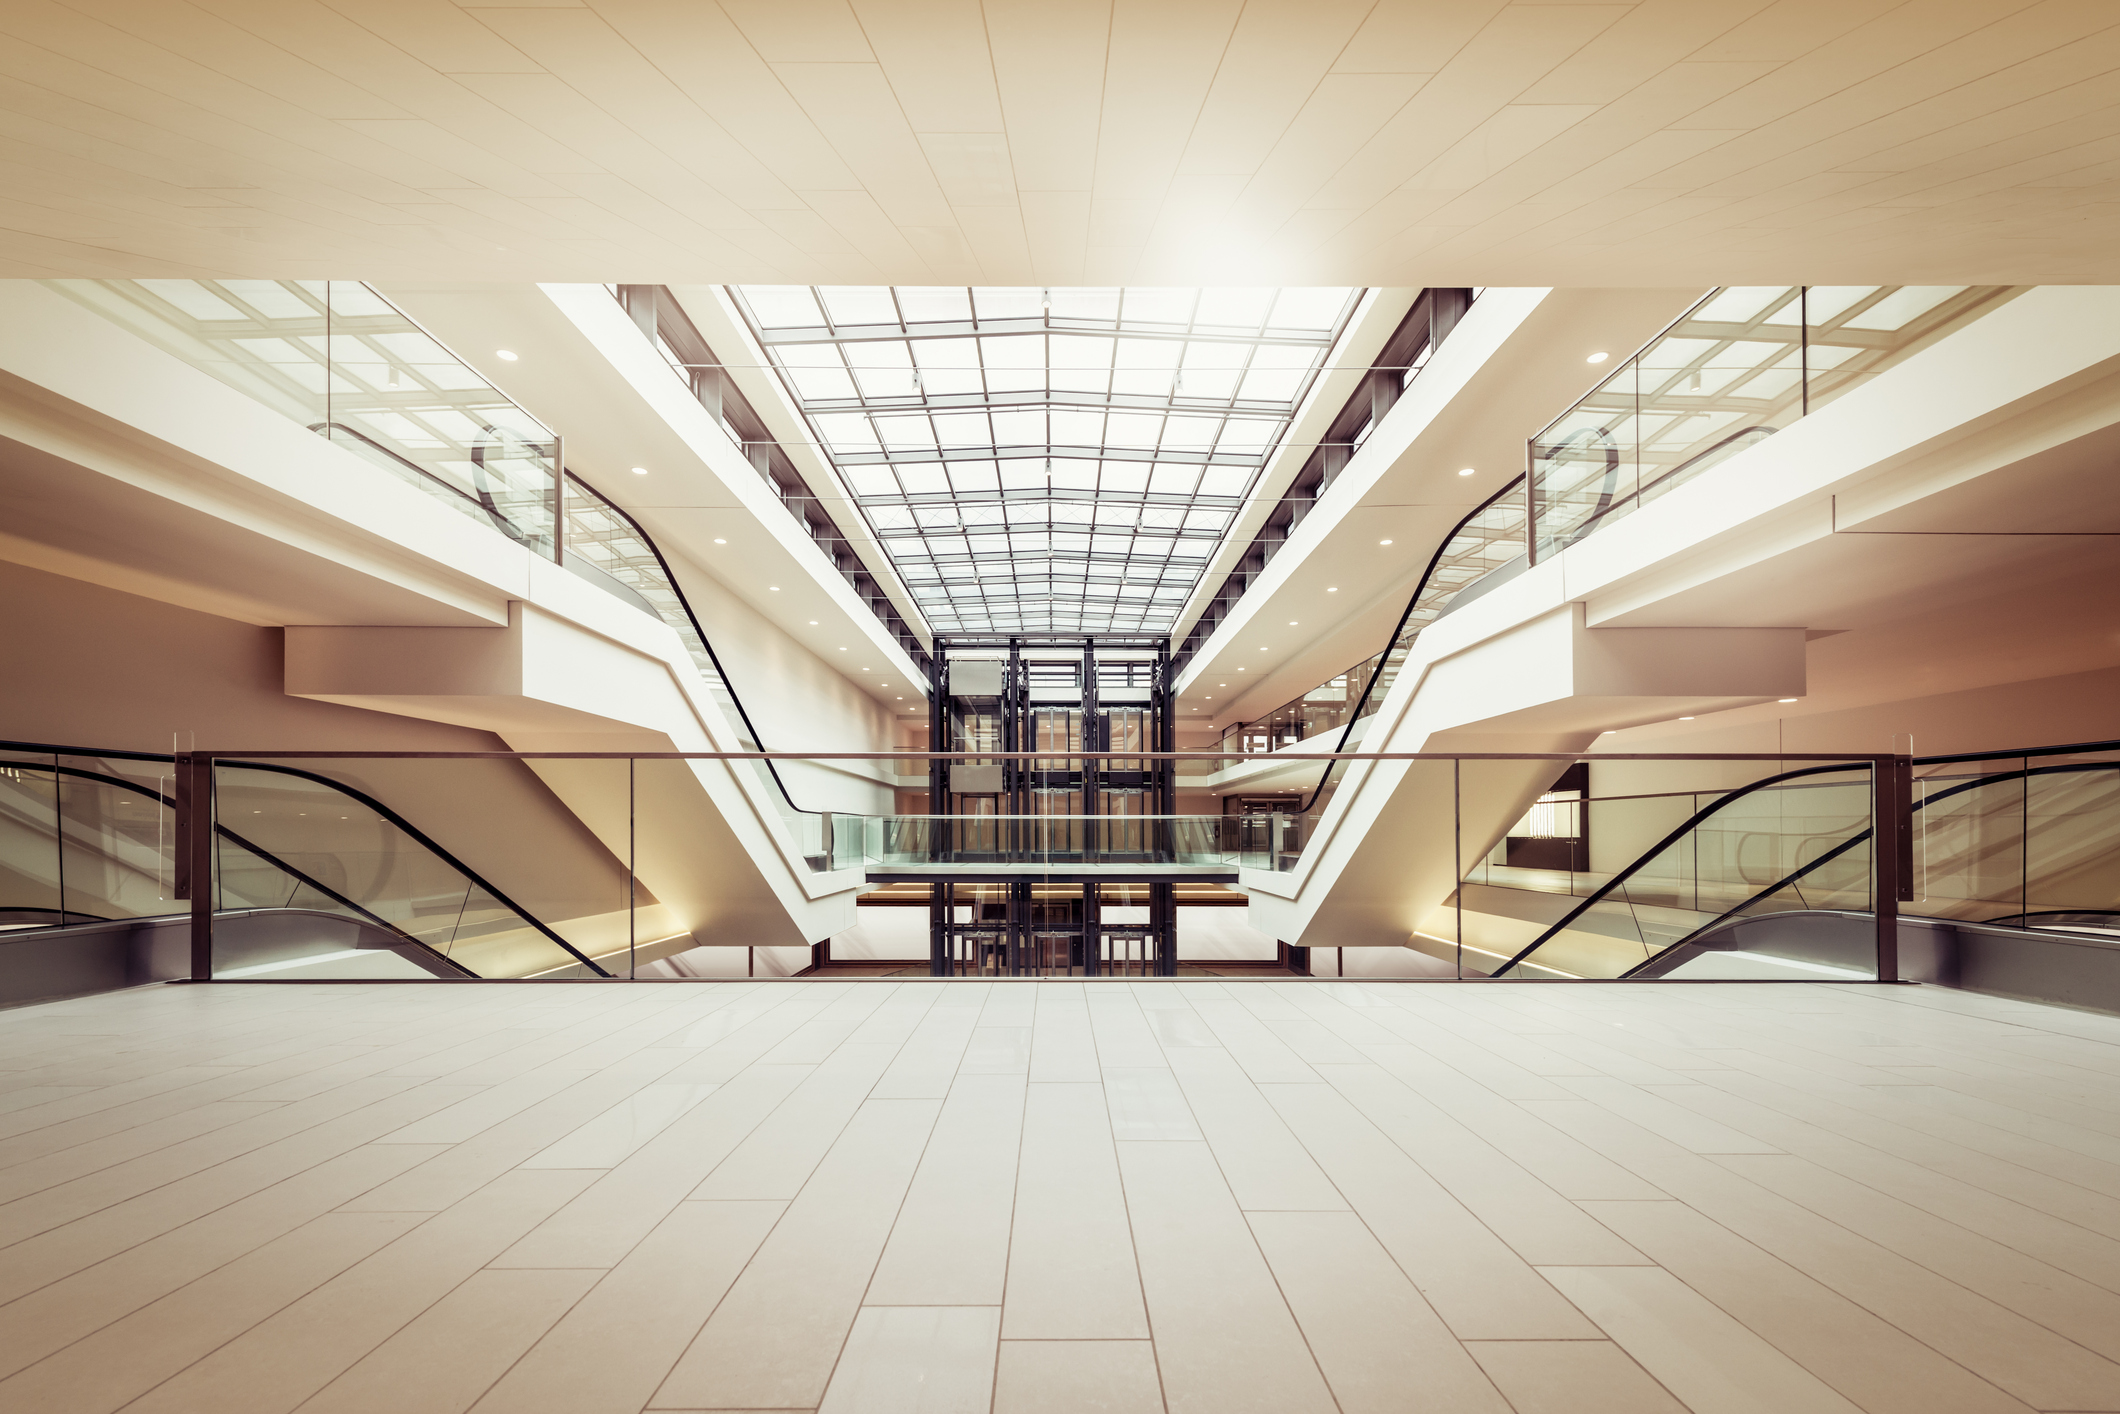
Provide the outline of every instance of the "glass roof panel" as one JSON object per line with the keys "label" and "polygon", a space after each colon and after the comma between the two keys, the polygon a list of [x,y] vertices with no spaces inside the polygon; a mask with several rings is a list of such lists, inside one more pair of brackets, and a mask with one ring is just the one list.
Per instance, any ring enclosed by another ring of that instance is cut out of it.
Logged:
{"label": "glass roof panel", "polygon": [[944,631],[1168,632],[1344,329],[1361,291],[1347,288],[1266,289],[736,286],[731,290],[825,456],[832,461],[934,628]]}

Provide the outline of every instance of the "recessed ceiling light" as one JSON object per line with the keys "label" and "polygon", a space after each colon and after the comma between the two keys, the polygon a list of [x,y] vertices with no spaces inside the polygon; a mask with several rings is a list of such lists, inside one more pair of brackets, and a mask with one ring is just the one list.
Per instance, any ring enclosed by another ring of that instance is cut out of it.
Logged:
{"label": "recessed ceiling light", "polygon": [[496,356],[505,361],[515,361],[519,358],[515,352],[505,349],[496,350]]}
{"label": "recessed ceiling light", "polygon": [[1258,651],[1265,652],[1270,651],[1267,647],[1262,646]]}
{"label": "recessed ceiling light", "polygon": [[780,586],[769,586],[769,592],[780,592]]}
{"label": "recessed ceiling light", "polygon": [[813,621],[808,621],[811,626],[818,626],[819,621],[811,620]]}
{"label": "recessed ceiling light", "polygon": [[1298,626],[1298,621],[1288,621],[1289,626]]}
{"label": "recessed ceiling light", "polygon": [[1784,703],[1795,703],[1800,699],[1792,698],[1779,699],[1779,702]]}
{"label": "recessed ceiling light", "polygon": [[1616,729],[1612,730],[1606,730],[1600,734],[1603,735],[1616,734]]}
{"label": "recessed ceiling light", "polygon": [[1328,587],[1326,591],[1328,593],[1338,592],[1338,587]]}
{"label": "recessed ceiling light", "polygon": [[713,542],[718,545],[722,545],[727,543],[726,538],[715,538]]}
{"label": "recessed ceiling light", "polygon": [[1695,720],[1695,718],[1691,716],[1681,716],[1677,720],[1686,721]]}
{"label": "recessed ceiling light", "polygon": [[1383,546],[1389,546],[1394,543],[1392,539],[1387,538],[1379,541],[1378,543]]}
{"label": "recessed ceiling light", "polygon": [[1206,695],[1204,700],[1212,700],[1212,695]]}
{"label": "recessed ceiling light", "polygon": [[647,475],[647,468],[636,466],[631,469],[634,475]]}
{"label": "recessed ceiling light", "polygon": [[1586,359],[1586,363],[1593,364],[1599,364],[1606,360],[1608,356],[1607,352],[1603,351],[1597,351],[1590,354]]}
{"label": "recessed ceiling light", "polygon": [[838,650],[843,652],[849,650],[844,646],[840,646]]}
{"label": "recessed ceiling light", "polygon": [[1475,474],[1475,468],[1470,467],[1466,467],[1461,469],[1457,474],[1461,477],[1468,477]]}

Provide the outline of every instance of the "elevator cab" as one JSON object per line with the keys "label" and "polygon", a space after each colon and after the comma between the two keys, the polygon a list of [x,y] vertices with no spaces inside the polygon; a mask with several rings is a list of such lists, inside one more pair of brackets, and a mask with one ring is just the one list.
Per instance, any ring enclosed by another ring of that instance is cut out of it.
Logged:
{"label": "elevator cab", "polygon": [[935,975],[1170,975],[1175,959],[1173,879],[1155,875],[1175,859],[1169,823],[1176,800],[1174,764],[1153,755],[1175,749],[1167,642],[1159,638],[1013,636],[937,639],[930,749],[965,756],[931,764],[931,965]]}

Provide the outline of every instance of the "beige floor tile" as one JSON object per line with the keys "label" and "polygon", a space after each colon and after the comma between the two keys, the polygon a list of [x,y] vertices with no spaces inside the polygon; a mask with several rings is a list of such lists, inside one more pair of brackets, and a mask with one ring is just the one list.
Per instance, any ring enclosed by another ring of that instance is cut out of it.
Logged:
{"label": "beige floor tile", "polygon": [[475,1414],[639,1414],[782,1214],[786,1205],[775,1202],[686,1202],[680,1205],[572,1308],[476,1403]]}
{"label": "beige floor tile", "polygon": [[1102,1073],[1114,1139],[1121,1140],[1198,1140],[1202,1138],[1183,1093],[1168,1067],[1146,1069],[1118,1068],[1107,1065]]}
{"label": "beige floor tile", "polygon": [[936,989],[942,996],[920,1021],[870,1094],[875,1099],[942,1099],[947,1096],[978,1020],[978,1007],[957,1003],[954,994],[983,985],[974,983]]}
{"label": "beige floor tile", "polygon": [[[12,1207],[54,1200],[34,1224],[46,1230],[13,1244],[0,1268],[1,1303],[207,1216],[362,1148],[380,1133],[401,1128],[448,1100],[413,1093],[384,1096],[367,1105],[348,1097],[331,1119],[226,1161],[131,1195],[141,1178],[135,1174],[113,1189],[103,1184],[105,1174],[95,1174]],[[373,1183],[386,1172],[404,1172],[405,1160],[379,1153],[355,1168]],[[411,1146],[411,1158],[425,1153]]]}
{"label": "beige floor tile", "polygon": [[1744,1179],[1713,1158],[1694,1154],[1588,1102],[1534,1102],[1535,1107],[1588,1143],[1633,1168],[1704,1215],[1955,1360],[2035,1408],[2088,1410],[2120,1405],[2120,1366],[1960,1285]]}
{"label": "beige floor tile", "polygon": [[[2018,1198],[2009,1198],[1873,1145],[1849,1139],[1824,1127],[1787,1116],[1725,1091],[1721,1092],[1721,1105],[1740,1109],[1747,1132],[1760,1133],[1786,1150],[1824,1168],[2094,1283],[2109,1291],[2120,1291],[2120,1240],[2048,1213]],[[2095,1197],[2073,1188],[2069,1195],[2078,1202]],[[2017,1176],[2028,1182],[2031,1176],[2018,1169]],[[1869,1126],[1869,1136],[1877,1139],[1876,1126]],[[2120,1226],[2120,1210],[2111,1214]]]}
{"label": "beige floor tile", "polygon": [[1153,1345],[1147,1341],[1001,1341],[992,1414],[1165,1414]]}
{"label": "beige floor tile", "polygon": [[1034,1031],[1031,1026],[999,1026],[981,1025],[974,1030],[959,1067],[959,1074],[1029,1074]]}
{"label": "beige floor tile", "polygon": [[865,1299],[867,1305],[1000,1306],[1005,1286],[1026,1089],[1022,1076],[968,1075],[959,1078],[943,1107]]}
{"label": "beige floor tile", "polygon": [[1148,1336],[1130,1226],[1101,1086],[1085,1084],[1038,1084],[1028,1087],[1004,1305],[1003,1337],[1014,1339],[1130,1339]]}
{"label": "beige floor tile", "polygon": [[[1686,1087],[1670,1086],[1644,1087],[1614,1079],[1575,1079],[1562,1082],[1568,1089],[1693,1152],[1704,1154],[1768,1154],[1780,1152],[1777,1146],[1741,1132],[1694,1109],[1673,1103],[1666,1095]],[[1697,1087],[1711,1097],[1714,1092],[1704,1087]]]}
{"label": "beige floor tile", "polygon": [[1172,1414],[1325,1413],[1335,1406],[1312,1355],[1205,1143],[1135,1142],[1118,1145],[1128,1204],[1134,1218],[1142,1281],[1168,1406]]}
{"label": "beige floor tile", "polygon": [[895,1054],[895,1045],[854,1045],[849,1042],[816,1068],[704,1178],[691,1196],[703,1199],[792,1199],[849,1123]]}
{"label": "beige floor tile", "polygon": [[[1328,1210],[1345,1208],[1346,1201],[1309,1151],[1293,1135],[1260,1088],[1228,1053],[1217,1049],[1183,1049],[1170,1052],[1171,1070],[1242,1209]],[[1285,1085],[1280,1090],[1304,1089]]]}
{"label": "beige floor tile", "polygon": [[1811,1414],[1859,1414],[1858,1407],[1664,1269],[1639,1267],[1542,1268],[1547,1278],[1695,1414],[1785,1414],[1796,1409]]}
{"label": "beige floor tile", "polygon": [[820,1399],[923,1151],[939,1106],[928,1100],[868,1101],[854,1117],[656,1394],[652,1406],[673,1409],[812,1408]]}
{"label": "beige floor tile", "polygon": [[1653,1200],[1666,1196],[1644,1181],[1416,1046],[1363,1046],[1365,1056],[1567,1199]]}
{"label": "beige floor tile", "polygon": [[1314,1081],[1318,1078],[1307,1064],[1247,1009],[1234,1000],[1202,998],[1195,1002],[1195,1010],[1217,1039],[1255,1083],[1301,1083]]}
{"label": "beige floor tile", "polygon": [[387,1143],[459,1144],[546,1100],[580,1080],[578,1074],[561,1071],[533,1071],[489,1087],[414,1124],[380,1137],[376,1142]]}
{"label": "beige floor tile", "polygon": [[477,1273],[300,1407],[303,1414],[458,1414],[469,1409],[587,1290],[598,1274],[586,1271],[487,1271]]}
{"label": "beige floor tile", "polygon": [[1459,1339],[1577,1339],[1597,1336],[1595,1328],[1500,1239],[1329,1086],[1262,1086],[1278,1114]]}
{"label": "beige floor tile", "polygon": [[1665,1269],[1870,1414],[1927,1414],[1944,1409],[1954,1414],[2023,1414],[2028,1407],[1967,1370],[1944,1352],[1938,1352],[1682,1204],[1670,1202],[1590,1204],[1592,1211]]}
{"label": "beige floor tile", "polygon": [[600,1169],[614,1167],[671,1125],[718,1088],[714,1084],[659,1083],[648,1085],[597,1116],[573,1132],[524,1161],[521,1167],[532,1169]]}
{"label": "beige floor tile", "polygon": [[1122,988],[1101,985],[1089,990],[1088,1003],[1093,1035],[1100,1065],[1103,1069],[1122,1068],[1136,1069],[1165,1067],[1166,1061],[1145,1013],[1129,991]]}
{"label": "beige floor tile", "polygon": [[1149,1008],[1144,1002],[1144,1012],[1156,1040],[1166,1050],[1176,1048],[1221,1048],[1221,1041],[1203,1019],[1188,1006],[1169,1005]]}
{"label": "beige floor tile", "polygon": [[1093,1039],[1087,1005],[1082,995],[1084,984],[1052,984],[1038,989],[1033,1029],[1030,1079],[1035,1082],[1093,1082],[1099,1079],[1099,1059]]}
{"label": "beige floor tile", "polygon": [[161,1203],[151,1194],[9,1248],[0,1270],[13,1298],[0,1309],[0,1373],[19,1366],[305,1224],[403,1172],[433,1151],[419,1146],[364,1146],[216,1204],[194,1185],[172,1185],[180,1191]]}
{"label": "beige floor tile", "polygon": [[1478,1341],[1466,1347],[1518,1414],[1689,1414],[1682,1404],[1618,1346],[1606,1341]]}
{"label": "beige floor tile", "polygon": [[817,1414],[989,1414],[993,1390],[1000,1311],[998,1306],[866,1307],[857,1315]]}
{"label": "beige floor tile", "polygon": [[579,1191],[588,1174],[573,1171],[509,1173],[442,1215],[398,1214],[418,1227],[282,1308],[131,1405],[134,1414],[261,1414],[291,1410],[386,1341],[471,1276],[496,1253]]}
{"label": "beige floor tile", "polygon": [[418,1219],[402,1214],[327,1214],[23,1369],[0,1384],[0,1407],[44,1414],[103,1414],[139,1397],[219,1346],[405,1233]]}
{"label": "beige floor tile", "polygon": [[1531,1265],[1590,1265],[1642,1263],[1645,1259],[1570,1201],[1379,1067],[1365,1063],[1359,1066],[1318,1066],[1318,1073]]}
{"label": "beige floor tile", "polygon": [[1439,1414],[1509,1414],[1510,1407],[1357,1216],[1351,1213],[1262,1212],[1247,1214],[1249,1225],[1343,1414],[1392,1414],[1405,1408],[1408,1391],[1419,1390],[1423,1409]]}
{"label": "beige floor tile", "polygon": [[710,1171],[783,1103],[810,1068],[759,1064],[738,1074],[614,1168],[591,1177],[581,1193],[492,1263],[501,1267],[611,1267],[699,1185]]}
{"label": "beige floor tile", "polygon": [[1776,1193],[1998,1303],[2111,1359],[2120,1357],[2120,1296],[2000,1243],[1933,1216],[1892,1196],[1834,1174],[1804,1159],[1788,1155],[1720,1156],[1718,1162],[1767,1190]]}

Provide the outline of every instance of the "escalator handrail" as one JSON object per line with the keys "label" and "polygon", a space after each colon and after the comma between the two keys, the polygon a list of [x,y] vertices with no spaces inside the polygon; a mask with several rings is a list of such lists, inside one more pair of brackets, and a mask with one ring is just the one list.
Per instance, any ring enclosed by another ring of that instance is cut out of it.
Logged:
{"label": "escalator handrail", "polygon": [[1793,779],[1822,774],[1870,770],[1868,763],[1835,764],[1802,768],[1770,776],[1722,794],[1713,803],[1698,810],[1579,903],[1490,975],[1498,977],[1517,965],[1636,874],[1665,849],[1676,843],[1710,816],[1736,800],[1768,787]]}
{"label": "escalator handrail", "polygon": [[[352,798],[394,825],[504,906],[513,911],[530,926],[600,976],[609,977],[609,973],[392,808],[359,789],[308,770],[279,764],[218,758],[215,763],[284,774],[319,784]],[[38,743],[0,741],[0,750],[70,756],[174,763],[175,756],[168,754],[97,750]],[[231,833],[229,837],[264,857],[272,857]],[[149,792],[174,809],[174,802],[156,792]]]}
{"label": "escalator handrail", "polygon": [[[1758,892],[1661,950],[1656,956],[1693,942],[1753,907],[1762,900],[1794,884],[1872,837],[1873,827],[1866,827],[1842,843]],[[1988,785],[2046,775],[2079,773],[2100,770],[2120,770],[2120,762],[2090,762],[2026,768],[2016,771],[1995,773],[1958,783],[1911,803],[1909,812],[1919,812],[1927,806]],[[2010,752],[1990,760],[2042,753]],[[1647,960],[1622,974],[1623,979],[1647,965]],[[1935,764],[1934,759],[1925,759],[1921,764]],[[2052,748],[2059,752],[2068,748]]]}
{"label": "escalator handrail", "polygon": [[[216,822],[215,833],[257,856],[296,880],[355,913],[363,919],[430,953],[467,976],[477,975],[431,945],[223,825]],[[174,812],[176,807],[173,799],[139,783],[105,773],[60,764],[55,761],[49,766],[35,765],[30,769],[45,770],[114,786],[155,800]],[[72,914],[70,910],[59,909],[63,921],[52,928],[71,926],[63,920]],[[24,933],[49,931],[45,929],[25,929]],[[87,921],[120,921],[95,919],[82,915]]]}
{"label": "escalator handrail", "polygon": [[[1525,477],[1519,476],[1482,502],[1464,517],[1441,539],[1421,575],[1384,648],[1376,655],[1377,667],[1370,675],[1352,708],[1333,749],[1335,753],[1346,752],[1352,732],[1384,669],[1391,653],[1397,646],[1407,622],[1418,607],[1423,593],[1450,544],[1470,522],[1514,492],[1522,491]],[[1325,767],[1317,784],[1295,812],[1299,816],[1313,808],[1335,769],[1345,763],[1333,763]]]}
{"label": "escalator handrail", "polygon": [[[701,621],[659,547],[633,516],[581,478],[566,473],[567,479],[596,498],[603,506],[630,526],[655,559],[709,658],[749,738],[760,752],[768,750],[749,716]],[[823,814],[828,812],[809,811],[797,805],[773,762],[765,761],[768,772],[789,808],[803,814]]]}

